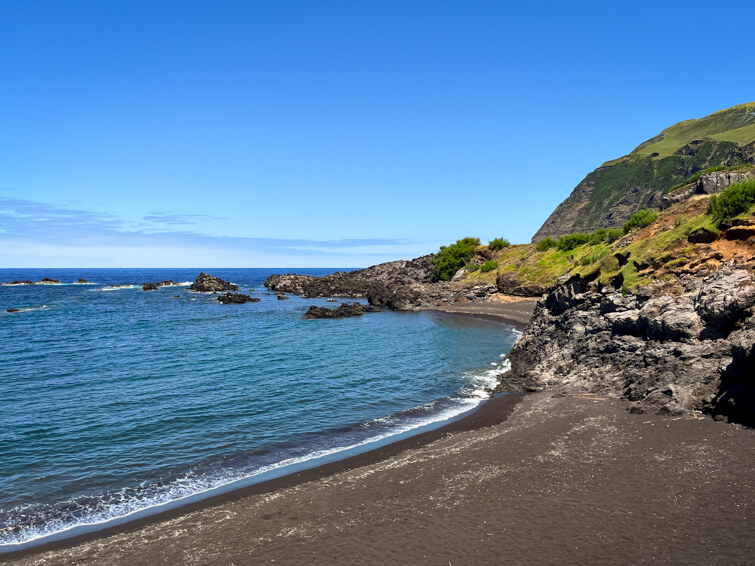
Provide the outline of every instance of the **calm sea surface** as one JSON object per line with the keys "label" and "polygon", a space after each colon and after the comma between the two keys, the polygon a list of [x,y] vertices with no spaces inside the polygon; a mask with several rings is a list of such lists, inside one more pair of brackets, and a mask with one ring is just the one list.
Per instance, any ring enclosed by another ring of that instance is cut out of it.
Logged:
{"label": "calm sea surface", "polygon": [[[267,275],[291,270],[247,269],[206,269],[262,301],[243,305],[219,305],[211,295],[190,293],[185,286],[144,293],[140,287],[116,288],[112,285],[163,281],[192,282],[200,269],[0,270],[0,280],[59,278],[63,285],[0,286],[0,552],[81,525],[99,523],[193,495],[258,474],[388,438],[429,423],[446,420],[475,407],[484,396],[481,389],[492,384],[501,354],[508,352],[519,333],[499,322],[435,313],[396,313],[388,311],[342,320],[301,320],[309,305],[335,306],[321,299],[278,300],[261,286]],[[335,270],[296,270],[321,276]],[[92,282],[88,285],[73,285],[80,276]]]}

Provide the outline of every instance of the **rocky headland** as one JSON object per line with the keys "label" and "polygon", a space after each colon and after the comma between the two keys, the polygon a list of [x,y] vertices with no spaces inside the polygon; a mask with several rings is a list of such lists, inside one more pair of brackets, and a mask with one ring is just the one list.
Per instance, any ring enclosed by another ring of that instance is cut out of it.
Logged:
{"label": "rocky headland", "polygon": [[484,299],[497,292],[495,285],[488,283],[479,283],[467,281],[457,282],[432,282],[432,254],[408,261],[401,260],[377,265],[365,269],[348,272],[339,272],[321,277],[291,274],[279,275],[270,275],[263,285],[272,291],[299,295],[305,298],[319,297],[366,298],[371,305],[402,311],[414,311],[457,302],[474,301]]}

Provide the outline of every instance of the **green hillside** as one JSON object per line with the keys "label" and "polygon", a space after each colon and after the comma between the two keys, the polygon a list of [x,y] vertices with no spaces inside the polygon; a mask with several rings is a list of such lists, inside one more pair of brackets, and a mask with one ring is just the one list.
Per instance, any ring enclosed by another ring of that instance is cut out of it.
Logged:
{"label": "green hillside", "polygon": [[630,155],[645,155],[661,157],[672,155],[685,145],[697,140],[731,141],[740,144],[745,144],[755,141],[755,103],[747,103],[716,112],[708,116],[698,119],[686,120],[666,129],[658,135],[637,147]]}
{"label": "green hillside", "polygon": [[533,237],[533,243],[546,237],[578,232],[590,232],[597,229],[618,227],[637,210],[658,206],[664,193],[697,172],[712,167],[734,167],[755,162],[755,103],[747,103],[723,110],[699,119],[683,121],[666,129],[658,135],[641,144],[628,155],[605,163],[587,176],[557,208]]}

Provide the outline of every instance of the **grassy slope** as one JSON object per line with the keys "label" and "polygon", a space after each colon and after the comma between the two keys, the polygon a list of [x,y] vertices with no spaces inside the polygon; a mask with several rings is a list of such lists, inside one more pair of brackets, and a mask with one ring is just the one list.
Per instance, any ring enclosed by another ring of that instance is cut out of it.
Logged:
{"label": "grassy slope", "polygon": [[[714,268],[733,257],[752,257],[752,249],[747,244],[720,240],[711,244],[693,244],[688,241],[688,234],[701,228],[718,233],[706,211],[708,196],[703,196],[684,201],[660,213],[658,220],[649,226],[631,233],[612,244],[584,245],[567,252],[552,249],[544,252],[537,251],[534,244],[518,245],[493,253],[500,265],[497,271],[482,273],[479,269],[470,273],[467,279],[495,283],[497,273],[514,273],[524,285],[551,285],[564,275],[580,275],[606,284],[612,282],[630,290],[658,279],[667,279],[684,272],[694,272],[706,266]],[[738,218],[755,222],[755,206]],[[619,258],[628,258],[622,266]]]}
{"label": "grassy slope", "polygon": [[755,140],[755,103],[747,103],[722,110],[699,119],[687,120],[674,125],[668,128],[655,137],[637,147],[630,155],[650,155],[657,152],[660,157],[669,156],[685,145],[695,140],[714,139],[721,141],[731,141],[739,143],[748,143]]}
{"label": "grassy slope", "polygon": [[[629,155],[605,163],[586,177],[581,184],[590,187],[589,200],[580,211],[577,223],[573,226],[567,226],[563,233],[580,231],[588,232],[600,227],[615,227],[623,223],[625,217],[618,217],[608,220],[607,215],[618,202],[633,189],[639,192],[637,203],[630,213],[650,205],[666,190],[679,183],[700,170],[719,165],[735,166],[751,162],[755,156],[755,148],[742,146],[755,142],[755,103],[748,103],[717,112],[703,118],[681,122],[665,130],[655,137],[639,146]],[[675,154],[678,150],[691,142],[705,140],[690,151],[686,151],[681,155]],[[577,203],[571,195],[562,205],[567,209]]]}

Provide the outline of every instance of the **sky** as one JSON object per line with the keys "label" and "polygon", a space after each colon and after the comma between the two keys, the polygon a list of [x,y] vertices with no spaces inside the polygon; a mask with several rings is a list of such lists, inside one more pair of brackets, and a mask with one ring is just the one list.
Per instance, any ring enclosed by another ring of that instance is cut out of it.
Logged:
{"label": "sky", "polygon": [[369,2],[85,0],[23,2],[0,0],[0,267],[358,267],[424,255],[462,237],[502,238],[524,244],[586,174],[677,122],[755,99],[749,34],[738,26],[752,17],[749,2],[727,2],[725,14],[709,2],[613,2],[393,1]]}

